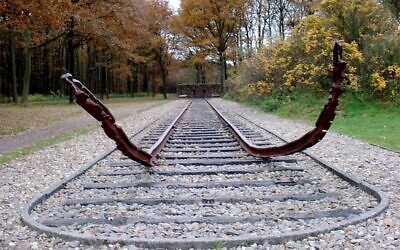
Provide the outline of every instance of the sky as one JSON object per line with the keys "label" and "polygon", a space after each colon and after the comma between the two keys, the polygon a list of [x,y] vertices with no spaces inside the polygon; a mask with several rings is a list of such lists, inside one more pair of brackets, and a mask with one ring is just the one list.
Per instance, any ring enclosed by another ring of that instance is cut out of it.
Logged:
{"label": "sky", "polygon": [[173,7],[174,10],[177,10],[179,8],[180,4],[180,0],[169,0],[169,3],[171,7]]}

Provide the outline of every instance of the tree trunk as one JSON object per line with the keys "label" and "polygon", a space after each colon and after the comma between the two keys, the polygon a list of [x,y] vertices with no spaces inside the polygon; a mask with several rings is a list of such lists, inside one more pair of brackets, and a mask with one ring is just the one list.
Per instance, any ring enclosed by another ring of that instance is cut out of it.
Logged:
{"label": "tree trunk", "polygon": [[163,70],[161,77],[162,75],[162,88],[164,99],[167,99],[167,75]]}
{"label": "tree trunk", "polygon": [[[70,18],[70,29],[67,36],[67,71],[73,75],[74,75],[74,54],[73,39],[74,33],[73,35],[74,23],[74,18],[72,15]],[[72,87],[70,87],[69,92],[69,103],[72,104],[73,102],[73,94]]]}
{"label": "tree trunk", "polygon": [[278,20],[279,34],[281,39],[284,40],[285,40],[285,12],[287,7],[286,4],[287,3],[282,0],[280,0],[278,4]]}
{"label": "tree trunk", "polygon": [[151,88],[150,89],[149,72],[148,65],[146,64],[144,64],[143,73],[144,74],[143,77],[143,88],[145,92],[146,90],[147,96],[150,96]]}
{"label": "tree trunk", "polygon": [[[162,86],[161,86],[164,99],[167,99],[167,82],[168,70],[164,60],[163,59],[163,58],[160,52],[160,56],[158,60],[161,73],[162,82]],[[197,77],[199,82],[199,74],[197,73],[198,76]],[[196,65],[198,64],[197,62]]]}
{"label": "tree trunk", "polygon": [[154,68],[152,69],[151,78],[151,84],[152,96],[154,99],[156,90],[155,79],[155,75]]}
{"label": "tree trunk", "polygon": [[132,75],[130,79],[131,88],[130,93],[132,98],[134,97],[135,89],[135,81],[137,84],[138,76],[138,71],[137,73],[138,68],[137,64],[133,63],[133,65],[131,67]]}
{"label": "tree trunk", "polygon": [[10,53],[10,57],[11,63],[10,61],[11,69],[11,77],[12,93],[12,97],[13,103],[18,103],[17,81],[16,74],[16,61],[15,50],[14,31],[14,27],[12,26],[10,26],[9,31],[9,37]]}
{"label": "tree trunk", "polygon": [[257,8],[257,44],[257,49],[258,49],[262,46],[264,38],[263,35],[263,26],[262,17],[261,17],[263,13],[264,8],[263,3],[263,1],[258,1]]}
{"label": "tree trunk", "polygon": [[103,66],[101,66],[100,80],[101,86],[101,99],[104,99],[104,95],[106,92],[106,86],[107,78],[106,80],[107,75],[106,72],[106,68]]}
{"label": "tree trunk", "polygon": [[131,83],[131,79],[128,75],[126,79],[127,87],[127,95],[131,97],[132,97],[133,90],[132,81]]}
{"label": "tree trunk", "polygon": [[91,46],[90,42],[87,46],[86,51],[87,55],[86,70],[86,81],[88,85],[92,91],[95,91],[95,87],[92,86],[91,75],[92,77],[91,69],[92,65],[95,65],[91,62],[93,62],[93,55],[91,47]]}
{"label": "tree trunk", "polygon": [[226,76],[225,67],[225,59],[224,54],[225,53],[221,52],[219,54],[220,78],[221,89],[222,93],[221,93],[223,96],[226,92],[225,80]]}
{"label": "tree trunk", "polygon": [[196,75],[196,84],[199,85],[201,80],[201,74],[200,63],[195,63]]}
{"label": "tree trunk", "polygon": [[24,40],[25,44],[24,49],[25,64],[25,68],[23,80],[22,93],[22,101],[21,101],[23,105],[27,105],[28,103],[28,99],[30,83],[32,62],[32,53],[29,46],[30,42],[30,32],[28,28],[26,28],[23,35]]}
{"label": "tree trunk", "polygon": [[142,64],[139,63],[137,67],[137,71],[136,69],[137,75],[136,73],[137,77],[136,79],[137,87],[137,93],[142,92],[143,75]]}
{"label": "tree trunk", "polygon": [[43,76],[43,81],[44,91],[42,91],[46,94],[49,94],[51,89],[50,72],[50,67],[49,63],[50,59],[50,55],[49,50],[47,46],[46,46],[42,48],[42,54],[44,62],[43,63],[43,68],[42,72],[43,72],[42,78]]}
{"label": "tree trunk", "polygon": [[106,99],[109,99],[109,81],[110,83],[109,77],[109,73],[107,68],[105,67],[104,66],[105,78],[105,89]]}
{"label": "tree trunk", "polygon": [[206,74],[204,65],[202,65],[201,68],[201,83],[204,84],[206,83]]}

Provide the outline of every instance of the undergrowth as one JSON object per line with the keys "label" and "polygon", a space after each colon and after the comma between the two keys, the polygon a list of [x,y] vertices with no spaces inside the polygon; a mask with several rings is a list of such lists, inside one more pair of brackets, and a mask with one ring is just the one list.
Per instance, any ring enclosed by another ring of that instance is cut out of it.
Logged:
{"label": "undergrowth", "polygon": [[[400,103],[378,101],[371,98],[362,97],[350,92],[343,94],[340,98],[336,117],[331,128],[334,131],[343,134],[353,136],[371,143],[375,144],[400,152],[400,112]],[[314,124],[327,100],[327,96],[309,92],[304,92],[300,93],[278,93],[267,97],[243,101],[266,112],[271,112],[281,117],[302,120],[310,124]],[[237,100],[234,95],[230,94],[225,97],[229,99]]]}

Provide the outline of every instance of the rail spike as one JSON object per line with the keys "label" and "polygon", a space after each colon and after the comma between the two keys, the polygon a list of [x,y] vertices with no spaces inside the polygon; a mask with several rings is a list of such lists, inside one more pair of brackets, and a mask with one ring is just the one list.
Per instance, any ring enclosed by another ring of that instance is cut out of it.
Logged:
{"label": "rail spike", "polygon": [[76,103],[78,104],[96,119],[101,122],[104,131],[108,137],[115,141],[119,150],[125,155],[131,159],[138,162],[150,167],[154,166],[154,161],[152,155],[146,152],[139,148],[131,142],[124,131],[120,126],[116,124],[115,118],[106,106],[88,89],[78,80],[73,78],[72,74],[66,73],[60,77],[70,84],[74,92],[76,99]]}

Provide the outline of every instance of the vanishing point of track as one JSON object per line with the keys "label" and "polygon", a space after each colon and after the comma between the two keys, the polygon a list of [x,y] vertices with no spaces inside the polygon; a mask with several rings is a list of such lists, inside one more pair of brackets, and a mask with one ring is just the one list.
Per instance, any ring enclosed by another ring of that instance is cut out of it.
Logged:
{"label": "vanishing point of track", "polygon": [[247,245],[255,243],[262,244],[266,242],[274,244],[316,235],[357,223],[377,215],[388,206],[388,200],[384,194],[371,185],[356,179],[306,153],[297,153],[289,156],[264,159],[249,155],[242,147],[223,118],[227,120],[246,140],[254,145],[263,146],[282,144],[282,139],[232,111],[210,104],[214,100],[195,99],[184,106],[184,110],[175,111],[182,116],[178,118],[161,117],[131,137],[139,142],[145,151],[151,151],[164,136],[168,137],[160,148],[155,168],[148,168],[127,158],[114,149],[106,153],[86,167],[32,200],[22,211],[22,219],[28,226],[48,234],[94,244],[118,242],[144,247],[179,248]]}

